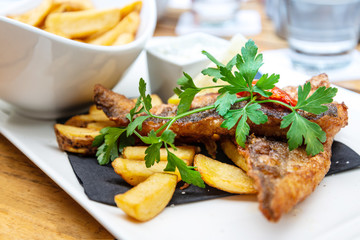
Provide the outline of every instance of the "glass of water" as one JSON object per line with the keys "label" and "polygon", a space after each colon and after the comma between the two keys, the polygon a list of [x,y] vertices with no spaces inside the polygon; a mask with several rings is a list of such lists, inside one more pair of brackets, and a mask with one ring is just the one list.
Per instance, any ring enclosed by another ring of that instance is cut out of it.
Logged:
{"label": "glass of water", "polygon": [[360,26],[360,0],[286,0],[288,41],[291,52],[291,58],[295,67],[301,68],[309,72],[317,72],[340,68],[348,65],[351,61],[353,55],[353,51],[358,43]]}

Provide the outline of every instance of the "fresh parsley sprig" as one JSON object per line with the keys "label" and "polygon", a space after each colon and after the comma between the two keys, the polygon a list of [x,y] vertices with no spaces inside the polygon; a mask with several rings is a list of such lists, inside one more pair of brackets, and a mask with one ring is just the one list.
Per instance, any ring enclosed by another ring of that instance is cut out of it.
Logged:
{"label": "fresh parsley sprig", "polygon": [[[220,80],[224,83],[206,87],[197,87],[191,77],[185,73],[183,77],[178,80],[179,87],[173,90],[180,98],[176,116],[167,117],[151,114],[151,96],[146,94],[146,85],[144,80],[140,78],[139,89],[140,94],[134,107],[127,116],[130,123],[126,128],[103,128],[100,135],[96,137],[93,145],[98,147],[97,156],[100,164],[105,164],[115,159],[124,146],[134,144],[134,135],[147,145],[145,163],[148,168],[160,161],[160,148],[165,147],[168,158],[168,164],[164,170],[173,172],[177,168],[185,182],[201,187],[205,185],[199,173],[192,167],[187,165],[174,154],[170,152],[169,148],[177,149],[174,144],[176,135],[171,129],[171,125],[180,118],[199,112],[215,109],[224,120],[221,126],[228,129],[235,128],[235,137],[238,144],[245,147],[246,139],[250,132],[249,122],[256,124],[262,124],[268,121],[268,117],[261,110],[261,104],[270,102],[282,105],[290,109],[291,113],[283,118],[280,128],[289,128],[287,134],[289,149],[292,150],[304,144],[306,145],[306,152],[310,155],[314,155],[324,150],[322,143],[326,141],[326,135],[319,125],[310,121],[299,114],[299,110],[319,115],[329,109],[325,104],[331,103],[337,92],[337,88],[328,88],[322,87],[318,89],[309,97],[311,86],[309,82],[298,89],[298,101],[296,106],[269,98],[272,94],[272,90],[279,79],[279,75],[273,75],[263,74],[260,79],[254,82],[254,78],[263,63],[262,54],[258,54],[258,49],[253,41],[249,40],[241,50],[241,55],[237,53],[225,66],[210,54],[205,51],[202,52],[217,66],[203,69],[202,74],[212,77],[215,83]],[[219,95],[213,105],[191,109],[191,104],[195,96],[201,91],[210,88],[217,88]],[[149,118],[163,119],[164,123],[159,129],[150,131],[147,136],[141,136],[142,124]],[[244,107],[239,109],[232,108],[236,103],[246,101]],[[237,96],[241,92],[247,92],[247,96],[241,97]]]}
{"label": "fresh parsley sprig", "polygon": [[[168,158],[168,162],[165,171],[173,171],[177,168],[179,171],[183,181],[201,187],[206,187],[201,177],[199,172],[195,170],[193,166],[187,166],[185,162],[169,151],[169,148],[176,150],[174,143],[176,134],[169,129],[172,123],[178,119],[196,112],[203,111],[212,108],[208,106],[201,109],[197,109],[187,113],[183,113],[173,117],[165,117],[152,114],[150,110],[152,108],[150,95],[146,95],[146,84],[144,80],[140,78],[139,87],[140,96],[138,98],[134,108],[127,115],[129,122],[128,126],[124,128],[110,127],[102,129],[99,136],[94,139],[93,146],[99,147],[96,155],[100,164],[106,164],[115,159],[119,154],[123,147],[122,138],[133,138],[134,135],[144,143],[149,145],[145,152],[145,163],[148,168],[160,161],[160,149],[165,146]],[[162,127],[156,130],[151,130],[146,137],[139,134],[142,129],[142,124],[149,118],[157,118],[167,120]],[[127,141],[128,145],[133,145],[133,142]],[[117,148],[119,143],[122,148]]]}

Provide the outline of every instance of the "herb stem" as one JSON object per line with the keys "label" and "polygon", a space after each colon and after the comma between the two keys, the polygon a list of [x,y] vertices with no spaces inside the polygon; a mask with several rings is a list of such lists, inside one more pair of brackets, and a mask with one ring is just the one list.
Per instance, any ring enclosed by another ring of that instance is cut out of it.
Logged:
{"label": "herb stem", "polygon": [[[156,134],[160,133],[164,128],[168,126],[171,121],[169,121],[167,122],[161,126],[157,131],[156,129]],[[171,119],[174,117],[169,118]]]}
{"label": "herb stem", "polygon": [[202,90],[208,89],[219,88],[220,88],[228,86],[229,85],[215,85],[213,86],[209,86],[198,88]]}
{"label": "herb stem", "polygon": [[143,141],[142,138],[143,140],[143,136],[139,133],[137,131],[133,131],[135,132],[133,133]]}
{"label": "herb stem", "polygon": [[236,103],[248,100],[249,100],[252,98],[249,96],[247,97],[238,98],[235,102]]}
{"label": "herb stem", "polygon": [[170,121],[165,123],[157,130],[156,131],[157,134],[161,132],[163,129],[168,130],[173,123],[177,120],[186,116],[188,116],[192,114],[208,110],[215,108],[215,106],[214,105],[210,105],[205,107],[194,109],[185,113],[178,115],[174,117],[162,117],[155,115],[150,115],[151,117],[165,119]]}
{"label": "herb stem", "polygon": [[166,120],[170,120],[174,117],[166,117],[162,116],[154,115],[150,113],[151,114],[147,114],[150,116],[154,118],[162,119]]}
{"label": "herb stem", "polygon": [[290,105],[283,102],[277,100],[267,99],[268,100],[255,101],[260,104],[262,103],[266,103],[270,102],[277,103],[286,107],[292,110],[293,111],[295,111],[296,108]]}
{"label": "herb stem", "polygon": [[215,108],[215,105],[210,105],[208,106],[207,106],[199,108],[194,109],[184,113],[180,114],[176,116],[170,121],[168,126],[166,128],[167,131],[173,123],[177,120],[179,119],[190,115],[196,113],[208,110]]}

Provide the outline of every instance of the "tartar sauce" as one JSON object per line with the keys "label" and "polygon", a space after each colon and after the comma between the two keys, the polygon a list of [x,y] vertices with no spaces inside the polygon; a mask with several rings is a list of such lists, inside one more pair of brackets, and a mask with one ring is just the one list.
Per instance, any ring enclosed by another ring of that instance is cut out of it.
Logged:
{"label": "tartar sauce", "polygon": [[206,56],[202,54],[203,49],[208,52],[212,55],[216,57],[220,57],[221,55],[228,46],[228,42],[220,40],[211,39],[207,39],[202,37],[198,37],[194,38],[180,39],[173,39],[169,41],[164,44],[159,45],[153,48],[153,51],[165,58],[171,61],[176,62],[180,64],[184,64],[189,62],[196,61],[206,58]]}

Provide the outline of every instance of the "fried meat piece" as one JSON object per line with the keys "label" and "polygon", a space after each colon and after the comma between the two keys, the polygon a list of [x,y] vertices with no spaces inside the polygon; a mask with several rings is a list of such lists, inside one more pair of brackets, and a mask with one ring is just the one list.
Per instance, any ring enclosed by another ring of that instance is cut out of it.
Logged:
{"label": "fried meat piece", "polygon": [[259,138],[252,135],[248,140],[246,148],[238,147],[238,151],[246,160],[249,169],[247,173],[254,180],[258,195],[259,207],[264,216],[270,221],[276,222],[280,219],[282,215],[288,212],[298,203],[302,201],[313,192],[329,170],[330,165],[332,138],[328,138],[324,145],[324,151],[314,156],[308,156],[304,148],[298,148],[289,152],[288,144],[284,142],[271,140],[264,138]]}
{"label": "fried meat piece", "polygon": [[[238,152],[246,159],[248,170],[247,174],[254,179],[256,188],[258,193],[259,208],[267,219],[275,222],[279,220],[283,214],[287,213],[298,203],[302,201],[313,192],[329,170],[331,162],[331,147],[335,136],[340,130],[348,124],[348,119],[347,108],[345,104],[337,104],[336,116],[325,115],[318,123],[326,134],[327,139],[323,145],[324,151],[314,156],[308,156],[304,147],[302,147],[289,151],[288,144],[282,141],[271,139],[264,137],[256,137],[254,134],[249,137],[245,149],[238,145]],[[326,75],[320,75],[311,81],[312,87],[311,95],[318,87],[325,86],[329,86]]]}
{"label": "fried meat piece", "polygon": [[[212,110],[204,111],[181,118],[172,124],[171,129],[176,134],[177,138],[200,139],[211,137],[215,134],[218,135],[226,135],[235,136],[235,128],[228,130],[220,126],[224,120],[213,108]],[[98,108],[102,109],[106,113],[110,120],[114,121],[120,126],[126,126],[129,122],[125,115],[135,106],[133,102],[122,95],[113,92],[99,85],[95,85],[95,102]],[[286,135],[288,128],[281,129],[280,125],[283,117],[291,113],[289,109],[280,107],[275,104],[262,104],[261,109],[268,117],[268,121],[263,124],[257,125],[250,121],[248,121],[251,130],[250,131],[258,136],[268,136],[286,139]],[[342,104],[333,103],[328,105],[329,109],[324,113],[317,115],[312,114],[299,110],[299,114],[316,123],[325,130],[335,124],[339,121],[339,112],[346,111],[346,106]],[[157,130],[170,120],[154,118],[149,118],[143,124],[141,134],[146,135],[152,130]],[[213,93],[195,97],[191,107],[193,109],[210,105],[216,101],[218,94]],[[176,116],[177,105],[167,104],[163,104],[150,109],[153,114],[161,116]],[[238,109],[244,107],[247,102],[239,102],[231,108]],[[311,82],[317,83],[319,78],[323,79],[325,76],[312,78]],[[321,85],[317,84],[312,88],[312,92]]]}
{"label": "fried meat piece", "polygon": [[[281,108],[275,104],[262,104],[261,109],[268,117],[268,121],[264,124],[256,125],[249,121],[251,135],[245,148],[238,146],[238,152],[245,157],[249,169],[248,175],[254,179],[256,187],[259,193],[258,198],[261,210],[267,219],[277,222],[282,215],[288,212],[298,203],[312,193],[328,171],[330,166],[331,148],[334,137],[342,127],[346,126],[348,122],[347,108],[345,104],[333,103],[327,105],[329,110],[319,116],[302,111],[297,112],[311,121],[316,123],[325,131],[327,139],[324,145],[324,151],[314,156],[308,156],[303,147],[289,151],[288,144],[284,142],[288,129],[281,129],[280,124],[283,117],[292,112],[288,108]],[[193,114],[180,119],[173,123],[171,129],[179,138],[188,139],[200,139],[217,135],[231,137],[235,136],[235,128],[228,130],[221,127],[224,119],[213,109]],[[95,101],[98,108],[103,109],[110,119],[116,122],[120,125],[124,126],[129,123],[125,116],[133,106],[124,96],[114,93],[98,84],[95,89]],[[176,116],[177,105],[163,104],[151,109],[151,113],[162,116]],[[191,108],[193,109],[213,104],[216,100],[218,94],[209,94],[196,97],[193,102]],[[150,118],[143,123],[141,134],[145,135],[152,130],[156,130],[165,124],[167,120]],[[325,73],[309,80],[312,86],[311,93],[321,86],[329,87],[329,82]],[[297,99],[297,88],[289,87],[284,89],[292,96]],[[234,105],[233,109],[242,108],[247,102],[241,102]]]}

